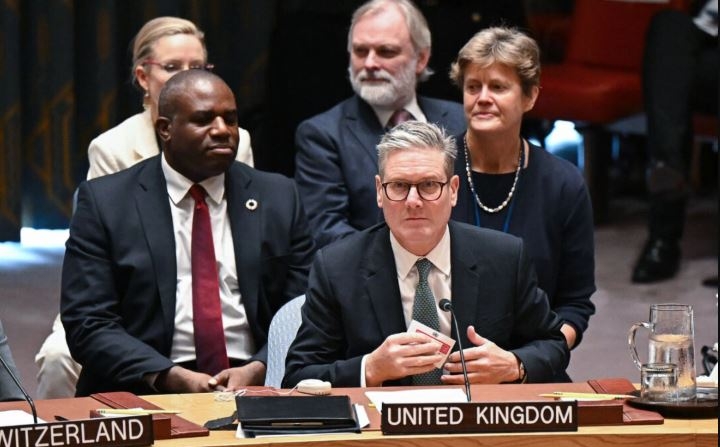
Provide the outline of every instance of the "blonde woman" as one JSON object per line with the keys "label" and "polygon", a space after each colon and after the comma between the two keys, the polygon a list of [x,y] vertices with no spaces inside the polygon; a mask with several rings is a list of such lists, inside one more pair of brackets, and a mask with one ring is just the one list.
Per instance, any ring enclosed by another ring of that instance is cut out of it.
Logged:
{"label": "blonde woman", "polygon": [[[133,42],[133,62],[131,72],[133,84],[142,90],[144,112],[132,116],[115,127],[100,135],[91,142],[88,151],[90,167],[87,178],[89,179],[116,172],[159,153],[159,147],[155,134],[153,123],[157,117],[158,95],[167,80],[178,72],[189,69],[211,69],[212,65],[207,63],[207,52],[204,41],[204,34],[190,21],[175,17],[160,17],[149,21],[140,29]],[[239,128],[240,136],[236,160],[252,166],[253,160],[249,134],[246,130]]]}

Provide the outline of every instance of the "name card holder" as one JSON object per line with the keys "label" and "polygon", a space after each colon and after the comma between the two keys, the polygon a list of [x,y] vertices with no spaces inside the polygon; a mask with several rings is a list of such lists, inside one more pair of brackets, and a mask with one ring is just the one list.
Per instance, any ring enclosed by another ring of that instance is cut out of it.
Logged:
{"label": "name card holder", "polygon": [[[187,420],[175,414],[157,414],[153,416],[155,432],[154,430],[154,436],[156,440],[203,436],[209,436],[209,430],[204,427]],[[161,410],[161,408],[129,392],[106,392],[93,394],[90,397],[110,408],[122,409],[139,408],[153,410]]]}
{"label": "name card holder", "polygon": [[535,432],[578,431],[578,401],[543,401],[541,402],[501,402],[483,403],[479,402],[457,403],[434,403],[430,404],[410,403],[384,403],[382,409],[381,430],[384,435],[436,434],[451,433]]}
{"label": "name card holder", "polygon": [[579,426],[617,425],[623,425],[623,417],[624,401],[617,399],[615,400],[582,401],[578,401],[578,420]]}
{"label": "name card holder", "polygon": [[141,447],[153,445],[154,440],[153,435],[152,418],[148,415],[85,419],[79,420],[43,423],[15,426],[0,427],[0,446],[15,447],[82,447],[87,446],[110,447],[118,446],[129,447]]}
{"label": "name card holder", "polygon": [[[153,436],[155,440],[159,440],[170,439],[172,436],[172,432],[171,415],[167,414],[151,414],[150,416],[152,421],[153,431]],[[90,410],[90,418],[99,418],[118,417],[116,416],[106,416],[99,413],[95,410]],[[1,443],[0,447],[4,447]]]}

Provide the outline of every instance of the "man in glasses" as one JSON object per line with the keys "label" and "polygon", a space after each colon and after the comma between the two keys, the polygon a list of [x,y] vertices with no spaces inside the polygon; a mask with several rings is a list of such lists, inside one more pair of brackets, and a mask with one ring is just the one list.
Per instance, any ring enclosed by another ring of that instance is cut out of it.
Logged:
{"label": "man in glasses", "polygon": [[[375,176],[377,202],[386,221],[319,250],[311,269],[302,324],[287,356],[284,386],[290,388],[306,377],[329,381],[335,386],[379,386],[421,384],[463,384],[459,352],[454,352],[445,360],[436,343],[429,336],[407,331],[413,320],[423,323],[430,331],[462,339],[470,382],[474,383],[547,382],[568,365],[569,352],[560,329],[562,321],[550,310],[546,295],[536,287],[536,279],[520,239],[498,232],[449,221],[451,210],[456,203],[459,178],[452,172],[457,147],[444,131],[432,124],[410,121],[399,125],[384,135],[377,149],[379,174]],[[438,301],[449,298],[459,320],[460,334],[452,332],[449,314],[438,310]]]}

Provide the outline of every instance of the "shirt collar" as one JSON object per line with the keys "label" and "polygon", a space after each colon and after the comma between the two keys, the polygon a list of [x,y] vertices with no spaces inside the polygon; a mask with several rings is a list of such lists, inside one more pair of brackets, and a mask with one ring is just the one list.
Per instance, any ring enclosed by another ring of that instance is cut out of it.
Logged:
{"label": "shirt collar", "polygon": [[[418,104],[416,95],[414,95],[406,104],[401,107],[411,113],[415,119],[422,122],[426,122],[426,118]],[[382,108],[371,106],[383,128],[387,127],[388,121],[396,109],[392,108]]]}
{"label": "shirt collar", "polygon": [[[172,202],[176,205],[186,196],[194,183],[178,172],[169,165],[166,160],[163,153],[161,160],[161,164],[167,185],[168,194]],[[225,173],[219,175],[207,178],[199,183],[206,191],[210,199],[216,204],[220,204],[224,196],[224,183]]]}
{"label": "shirt collar", "polygon": [[439,242],[426,256],[422,257],[413,254],[404,248],[390,231],[390,240],[394,255],[398,275],[401,280],[405,280],[414,266],[418,259],[425,258],[429,260],[438,270],[446,276],[450,276],[450,234],[447,225],[443,236]]}

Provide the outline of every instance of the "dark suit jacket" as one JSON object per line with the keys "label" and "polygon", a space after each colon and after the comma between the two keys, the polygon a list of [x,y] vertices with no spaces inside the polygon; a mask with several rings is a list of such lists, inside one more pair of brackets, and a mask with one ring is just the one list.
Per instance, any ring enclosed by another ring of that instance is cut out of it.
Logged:
{"label": "dark suit jacket", "polygon": [[[315,239],[319,246],[323,246],[339,238],[371,226],[384,220],[377,206],[374,175],[378,173],[378,161],[376,147],[384,131],[373,109],[356,95],[332,108],[301,123],[296,132],[296,167],[295,178]],[[461,104],[423,97],[417,97],[418,104],[430,122],[444,126],[451,136],[457,131],[465,132],[465,120]]]}
{"label": "dark suit jacket", "polygon": [[[362,356],[376,349],[389,335],[406,331],[395,264],[387,226],[383,223],[319,250],[311,270],[306,301],[302,313],[302,324],[287,356],[284,387],[293,387],[300,379],[311,378],[329,381],[336,387],[359,386]],[[468,325],[474,325],[477,332],[502,348],[513,352],[524,362],[529,382],[547,382],[566,367],[569,359],[569,352],[560,329],[562,322],[550,309],[544,292],[537,288],[535,276],[520,239],[498,232],[451,221],[449,225],[451,240],[451,263],[452,299],[465,348],[471,347],[465,332]],[[386,382],[385,385],[410,385],[407,378],[400,381]]]}
{"label": "dark suit jacket", "polygon": [[[165,180],[159,155],[118,173],[82,183],[79,188],[77,208],[71,222],[62,275],[61,314],[72,356],[83,366],[77,388],[78,396],[100,391],[126,390],[138,393],[151,393],[142,377],[146,374],[164,370],[174,365],[169,359],[174,327],[177,274],[173,225]],[[257,171],[241,163],[234,163],[225,176],[226,198],[233,240],[240,291],[258,352],[252,359],[265,361],[268,328],[273,315],[285,302],[304,292],[314,245],[293,182],[283,176]],[[244,204],[251,198],[259,203],[252,212]]]}

